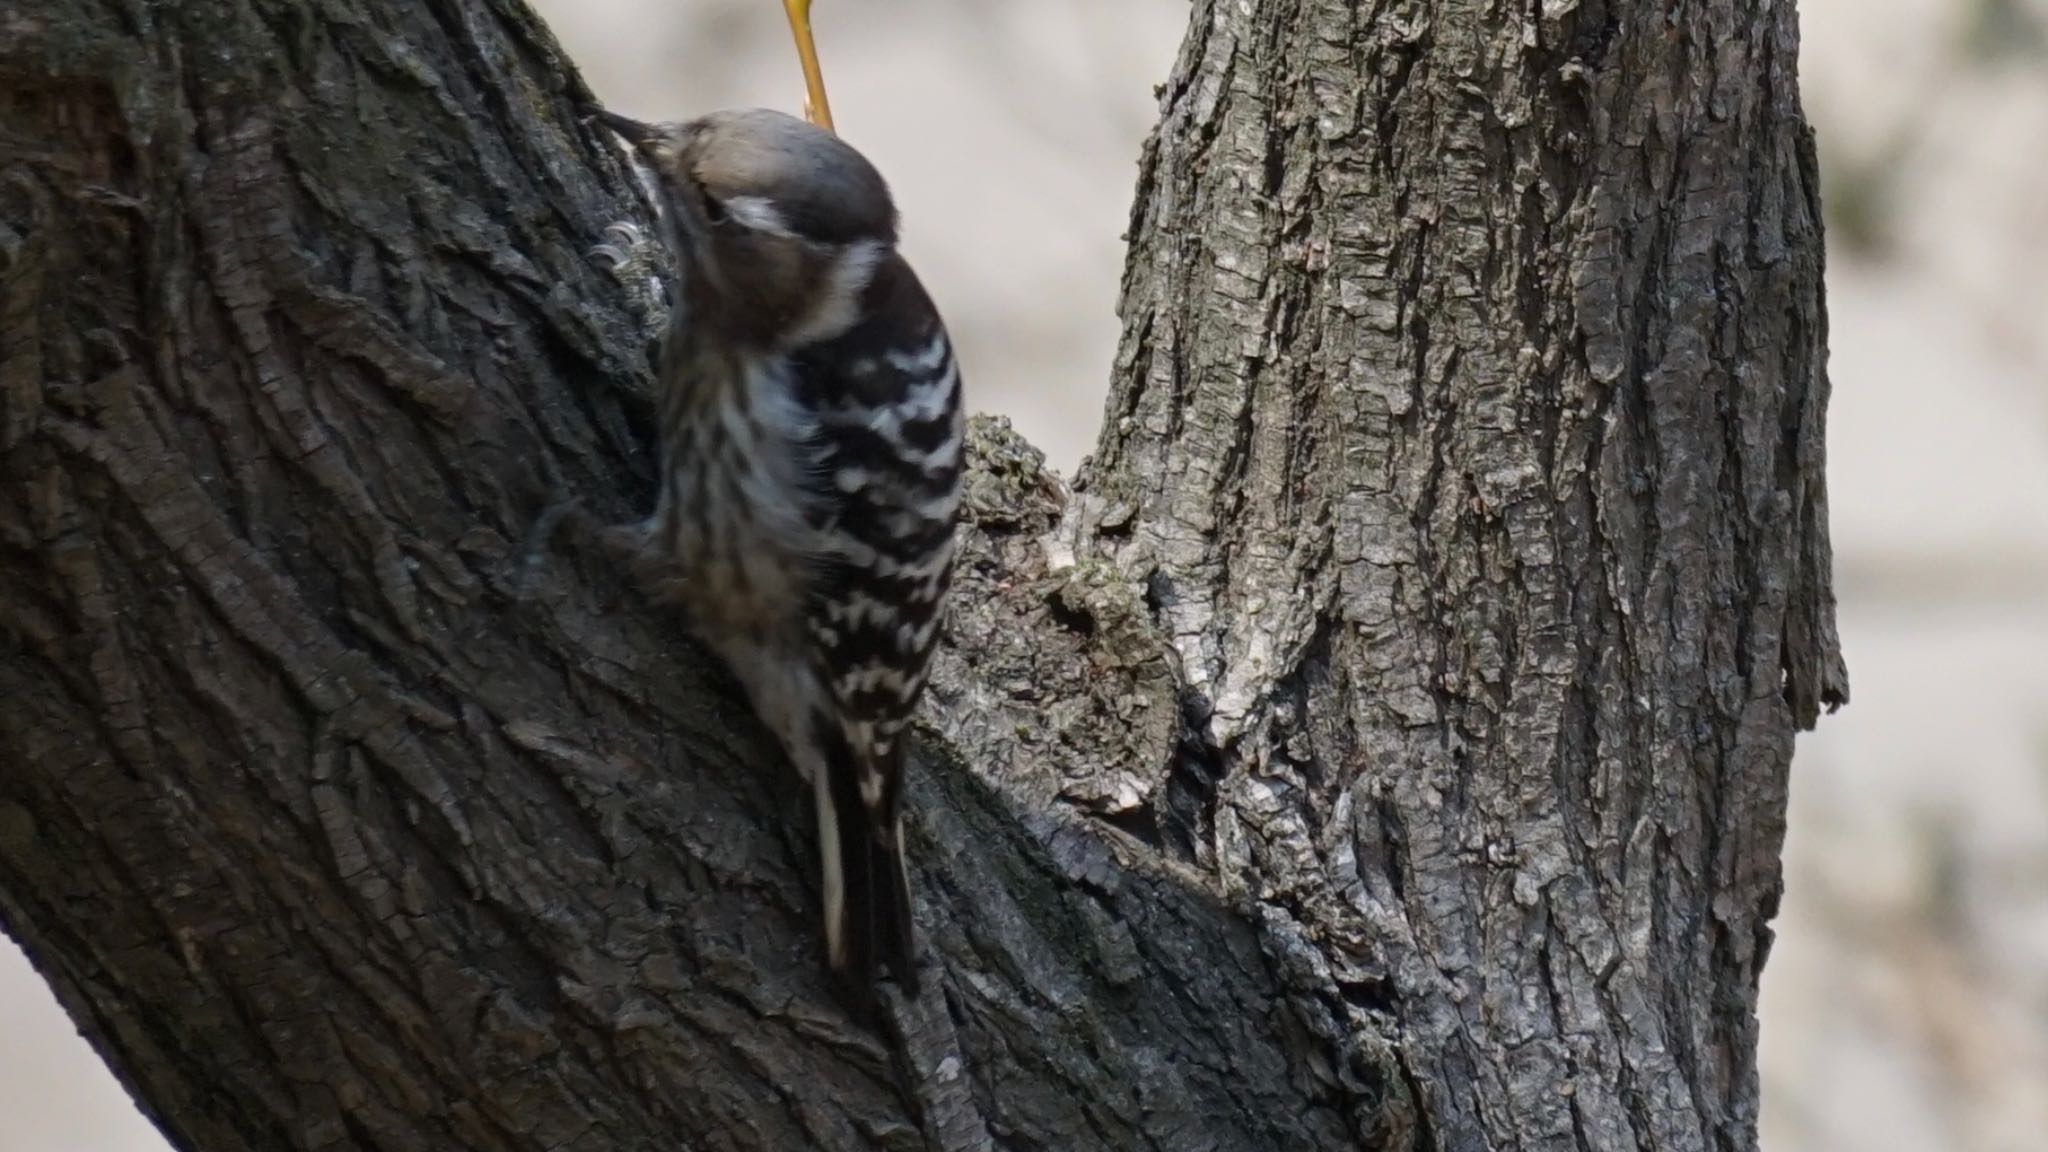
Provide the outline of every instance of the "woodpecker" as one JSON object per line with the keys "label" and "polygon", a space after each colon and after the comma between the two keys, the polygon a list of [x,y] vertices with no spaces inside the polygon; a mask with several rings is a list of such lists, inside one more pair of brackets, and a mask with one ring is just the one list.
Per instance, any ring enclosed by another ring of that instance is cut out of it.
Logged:
{"label": "woodpecker", "polygon": [[[655,595],[679,604],[694,633],[731,667],[756,711],[813,789],[819,830],[827,965],[834,974],[867,991],[885,966],[908,995],[917,993],[910,887],[903,860],[902,789],[906,737],[941,626],[952,576],[964,433],[960,373],[942,317],[897,247],[898,214],[884,179],[867,159],[833,132],[778,111],[722,110],[684,123],[644,124],[603,112],[601,119],[631,147],[648,179],[676,277],[658,361],[660,489],[653,515],[628,529],[626,543]],[[613,230],[619,244],[598,249],[619,270],[638,239],[630,228]]]}

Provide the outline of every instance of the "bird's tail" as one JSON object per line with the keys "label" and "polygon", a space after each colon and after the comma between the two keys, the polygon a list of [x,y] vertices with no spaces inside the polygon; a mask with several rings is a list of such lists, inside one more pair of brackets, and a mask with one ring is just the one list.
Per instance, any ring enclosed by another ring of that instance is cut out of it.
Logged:
{"label": "bird's tail", "polygon": [[902,743],[880,757],[865,756],[850,745],[834,723],[820,723],[824,770],[813,780],[818,812],[828,967],[861,994],[870,992],[882,969],[887,969],[907,996],[916,997],[918,984],[911,899],[903,850],[900,793]]}

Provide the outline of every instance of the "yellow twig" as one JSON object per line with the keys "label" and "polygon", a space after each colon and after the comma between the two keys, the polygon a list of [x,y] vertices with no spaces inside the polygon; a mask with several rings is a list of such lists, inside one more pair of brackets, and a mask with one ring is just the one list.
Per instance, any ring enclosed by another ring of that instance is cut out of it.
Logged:
{"label": "yellow twig", "polygon": [[829,131],[834,130],[810,23],[810,11],[812,0],[782,0],[790,22],[805,80],[807,95],[804,110],[805,118],[814,124]]}

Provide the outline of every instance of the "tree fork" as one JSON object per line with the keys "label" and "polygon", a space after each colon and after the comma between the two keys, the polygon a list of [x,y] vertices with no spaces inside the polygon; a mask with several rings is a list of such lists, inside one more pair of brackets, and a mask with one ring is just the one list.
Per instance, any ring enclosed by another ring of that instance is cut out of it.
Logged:
{"label": "tree fork", "polygon": [[1768,944],[1793,733],[1847,695],[1834,629],[1823,471],[1826,331],[1814,162],[1797,95],[1790,5],[1560,3],[1515,13],[1450,4],[1198,3],[1141,168],[1122,312],[1126,324],[1100,449],[1069,492],[1000,422],[976,425],[961,591],[911,799],[923,932],[939,988],[873,1036],[834,1008],[818,976],[805,798],[722,677],[571,531],[534,559],[523,544],[543,506],[565,491],[613,523],[646,505],[645,349],[636,320],[589,253],[608,221],[645,215],[619,162],[579,119],[594,102],[545,30],[517,4],[224,2],[115,9],[60,0],[0,28],[0,917],[149,1114],[183,1148],[1579,1148],[1754,1148],[1756,983]]}

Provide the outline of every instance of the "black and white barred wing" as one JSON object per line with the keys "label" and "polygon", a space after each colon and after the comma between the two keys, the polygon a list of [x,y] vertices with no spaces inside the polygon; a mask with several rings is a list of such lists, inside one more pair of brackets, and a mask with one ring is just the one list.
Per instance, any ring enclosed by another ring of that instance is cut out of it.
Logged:
{"label": "black and white barred wing", "polygon": [[961,477],[963,426],[960,374],[945,331],[927,302],[921,308],[886,308],[836,342],[798,360],[800,395],[819,421],[819,519],[826,553],[809,612],[822,670],[844,719],[868,743],[884,753],[897,741],[921,692],[950,582]]}
{"label": "black and white barred wing", "polygon": [[853,330],[794,359],[800,402],[817,421],[814,524],[819,533],[818,563],[806,612],[816,669],[836,714],[815,719],[826,775],[818,790],[821,845],[826,861],[828,932],[835,968],[862,974],[885,962],[910,991],[916,989],[909,889],[902,853],[901,794],[904,736],[925,682],[951,579],[964,435],[959,371],[942,324],[908,269],[898,262],[883,269],[871,294],[881,297]]}

